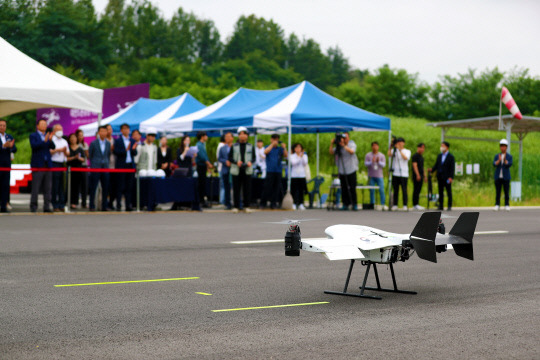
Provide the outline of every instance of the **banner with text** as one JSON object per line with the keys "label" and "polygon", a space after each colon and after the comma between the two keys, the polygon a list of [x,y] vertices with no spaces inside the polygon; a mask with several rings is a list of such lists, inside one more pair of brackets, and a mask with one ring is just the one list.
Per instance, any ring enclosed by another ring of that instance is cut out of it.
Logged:
{"label": "banner with text", "polygon": [[[67,135],[76,131],[81,126],[98,120],[98,114],[84,110],[64,108],[43,108],[37,110],[37,120],[42,119],[47,120],[48,128],[60,123],[63,128],[63,132]],[[103,119],[116,113],[130,105],[141,97],[149,98],[149,83],[144,83],[135,85],[123,87],[104,89],[103,108]]]}

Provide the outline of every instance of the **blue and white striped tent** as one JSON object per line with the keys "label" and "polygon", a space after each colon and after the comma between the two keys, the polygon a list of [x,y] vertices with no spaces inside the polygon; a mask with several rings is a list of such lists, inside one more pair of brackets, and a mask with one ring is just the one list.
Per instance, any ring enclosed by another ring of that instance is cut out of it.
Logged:
{"label": "blue and white striped tent", "polygon": [[244,126],[253,131],[262,132],[287,132],[298,133],[348,131],[390,131],[390,119],[361,109],[346,103],[327,94],[305,80],[304,82],[295,85],[277,90],[254,90],[241,88],[225,98],[199,111],[183,116],[171,119],[163,125],[163,130],[168,133],[189,133],[200,130],[212,132],[236,129],[240,126]]}
{"label": "blue and white striped tent", "polygon": [[[117,135],[120,134],[120,126],[125,123],[129,124],[131,130],[139,129],[143,134],[150,127],[154,127],[161,133],[164,124],[170,119],[189,114],[204,108],[205,106],[198,101],[187,92],[181,95],[173,98],[160,100],[140,98],[134,103],[119,112],[101,120],[101,125],[111,125],[113,129],[113,134]],[[98,127],[98,122],[94,122],[80,127],[82,129],[85,136],[94,136]]]}

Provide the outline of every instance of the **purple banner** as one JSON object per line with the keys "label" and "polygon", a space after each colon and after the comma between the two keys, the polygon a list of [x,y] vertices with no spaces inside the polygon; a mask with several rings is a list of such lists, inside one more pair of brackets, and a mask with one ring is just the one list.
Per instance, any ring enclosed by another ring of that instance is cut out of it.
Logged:
{"label": "purple banner", "polygon": [[[76,131],[81,126],[98,120],[98,114],[84,110],[60,108],[43,108],[37,110],[37,120],[42,118],[46,119],[49,127],[59,124],[62,125],[64,134],[68,135]],[[103,119],[114,114],[130,105],[141,97],[149,98],[149,83],[144,83],[135,85],[123,87],[104,89],[103,108]]]}

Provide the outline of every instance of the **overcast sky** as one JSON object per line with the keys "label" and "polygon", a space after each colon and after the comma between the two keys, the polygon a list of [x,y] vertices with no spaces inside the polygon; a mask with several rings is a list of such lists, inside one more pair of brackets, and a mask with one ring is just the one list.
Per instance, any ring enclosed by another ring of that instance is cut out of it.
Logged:
{"label": "overcast sky", "polygon": [[[180,5],[185,11],[194,13],[200,18],[213,20],[224,42],[232,33],[235,23],[240,16],[253,14],[266,19],[272,19],[282,27],[287,37],[292,31],[300,37],[312,38],[319,43],[324,51],[331,46],[338,45],[353,67],[373,70],[386,63],[395,68],[403,68],[412,73],[418,73],[420,78],[430,83],[437,81],[439,75],[465,73],[469,67],[481,70],[498,66],[500,70],[507,71],[515,67],[528,68],[533,76],[540,76],[540,1],[534,0],[296,0],[152,0],[153,4],[160,8],[166,18],[171,18]],[[109,0],[93,0],[97,11],[102,12]]]}

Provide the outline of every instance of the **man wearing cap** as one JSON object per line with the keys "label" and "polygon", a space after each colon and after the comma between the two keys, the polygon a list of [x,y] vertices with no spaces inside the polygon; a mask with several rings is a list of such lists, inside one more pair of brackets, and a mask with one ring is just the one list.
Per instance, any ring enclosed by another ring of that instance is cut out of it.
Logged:
{"label": "man wearing cap", "polygon": [[500,141],[500,148],[501,152],[494,157],[493,165],[496,169],[495,170],[494,176],[496,191],[496,198],[495,200],[496,204],[494,210],[497,211],[500,209],[500,202],[501,188],[505,189],[504,190],[505,198],[505,210],[508,211],[510,210],[509,203],[509,187],[511,178],[510,171],[513,161],[511,154],[507,153],[508,142],[505,138]]}
{"label": "man wearing cap", "polygon": [[155,128],[148,128],[146,134],[146,138],[143,144],[139,147],[138,152],[139,159],[137,165],[137,170],[157,170],[157,147],[154,143],[156,136],[157,132]]}
{"label": "man wearing cap", "polygon": [[441,144],[440,150],[441,152],[437,157],[435,165],[429,171],[436,171],[437,175],[439,194],[439,205],[438,210],[443,210],[444,206],[444,189],[446,189],[448,197],[448,211],[450,211],[452,207],[452,185],[455,169],[455,158],[449,151],[450,144],[444,140]]}
{"label": "man wearing cap", "polygon": [[[253,172],[253,164],[256,158],[255,153],[254,146],[248,142],[248,130],[244,127],[240,127],[238,130],[238,142],[233,145],[229,153],[230,174],[232,175],[234,200],[234,207],[239,210],[247,209],[249,207],[251,198],[251,179]],[[242,203],[240,194],[242,190]]]}

